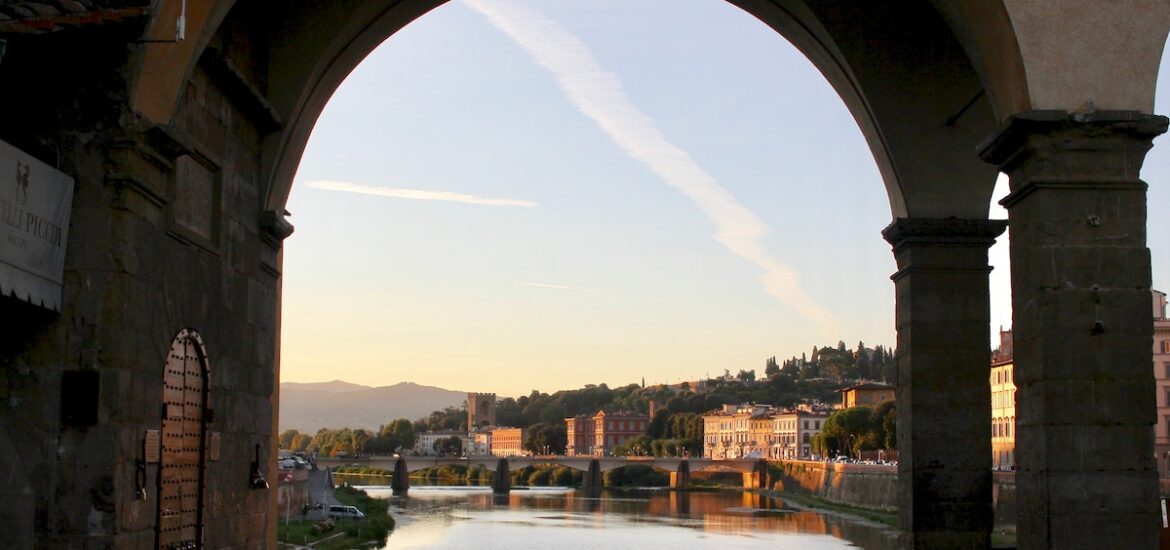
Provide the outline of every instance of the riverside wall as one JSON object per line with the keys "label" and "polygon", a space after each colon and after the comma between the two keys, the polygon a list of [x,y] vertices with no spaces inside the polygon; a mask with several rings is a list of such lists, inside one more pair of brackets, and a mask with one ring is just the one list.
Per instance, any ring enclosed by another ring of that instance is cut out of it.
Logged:
{"label": "riverside wall", "polygon": [[835,502],[886,511],[895,511],[897,506],[897,472],[895,467],[883,465],[850,464],[816,461],[782,461],[770,463],[770,487],[777,491],[814,496]]}
{"label": "riverside wall", "polygon": [[[816,461],[784,461],[769,463],[769,486],[777,491],[814,496],[838,503],[891,512],[897,510],[897,470],[895,466],[839,463]],[[1014,525],[1016,512],[1015,472],[993,472],[993,498],[995,510],[995,524],[999,526]]]}

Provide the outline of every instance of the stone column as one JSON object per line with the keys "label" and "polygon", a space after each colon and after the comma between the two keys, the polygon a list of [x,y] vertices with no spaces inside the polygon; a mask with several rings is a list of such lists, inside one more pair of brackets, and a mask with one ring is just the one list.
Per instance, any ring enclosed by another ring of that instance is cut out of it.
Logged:
{"label": "stone column", "polygon": [[492,488],[493,494],[500,495],[507,495],[510,491],[511,476],[508,458],[504,457],[499,459],[492,478]]}
{"label": "stone column", "polygon": [[686,459],[679,462],[676,472],[671,472],[669,478],[671,488],[676,489],[690,488],[691,478],[689,463]]}
{"label": "stone column", "polygon": [[398,457],[395,462],[393,474],[391,482],[392,494],[399,496],[406,496],[410,487],[409,475],[409,471],[406,460],[402,457]]}
{"label": "stone column", "polygon": [[907,548],[988,548],[992,523],[989,366],[990,362],[989,328],[990,324],[987,250],[1005,227],[1005,222],[984,220],[903,218],[895,220],[882,234],[892,246],[899,270],[890,278],[895,282],[898,376],[896,392],[899,454],[898,497],[900,526]]}
{"label": "stone column", "polygon": [[1153,457],[1154,389],[1152,365],[1151,266],[1146,241],[1146,184],[1139,179],[1139,171],[1153,138],[1167,130],[1167,118],[1131,112],[1097,112],[1072,115],[1058,110],[1017,114],[983,149],[981,156],[1009,175],[1011,194],[1001,202],[1010,210],[1015,380],[1017,387],[1017,485],[1020,515],[1018,525],[1020,549],[1155,548],[1158,542],[1158,479]]}

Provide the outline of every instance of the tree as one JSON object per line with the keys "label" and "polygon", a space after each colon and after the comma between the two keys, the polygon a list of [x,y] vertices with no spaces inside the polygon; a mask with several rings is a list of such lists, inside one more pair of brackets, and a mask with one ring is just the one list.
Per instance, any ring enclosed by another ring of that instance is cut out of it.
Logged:
{"label": "tree", "polygon": [[433,449],[443,455],[459,455],[462,451],[462,440],[457,436],[452,436],[450,437],[437,439],[433,445]]}
{"label": "tree", "polygon": [[291,449],[293,440],[300,433],[294,429],[290,429],[281,433],[279,437],[279,449]]}
{"label": "tree", "polygon": [[755,370],[740,370],[736,377],[736,378],[745,383],[752,382],[755,380]]}
{"label": "tree", "polygon": [[777,364],[775,356],[766,359],[765,369],[764,371],[765,377],[769,378],[775,375],[780,373],[781,370],[779,365]]}
{"label": "tree", "polygon": [[529,427],[527,436],[523,447],[534,454],[564,454],[567,444],[567,433],[564,421],[556,424],[544,423],[539,423]]}
{"label": "tree", "polygon": [[834,438],[837,443],[836,448],[853,451],[855,442],[872,430],[870,422],[871,410],[866,407],[852,407],[834,413],[826,420],[821,433],[827,438]]}
{"label": "tree", "polygon": [[292,440],[290,444],[289,449],[293,451],[306,451],[312,439],[311,435],[300,433],[298,433]]}

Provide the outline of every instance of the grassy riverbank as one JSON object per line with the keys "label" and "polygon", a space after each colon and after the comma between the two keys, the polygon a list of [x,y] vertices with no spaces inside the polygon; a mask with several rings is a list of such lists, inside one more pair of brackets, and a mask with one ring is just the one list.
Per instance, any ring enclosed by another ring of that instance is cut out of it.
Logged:
{"label": "grassy riverbank", "polygon": [[335,499],[342,504],[355,506],[367,516],[363,520],[343,520],[321,521],[299,520],[278,524],[278,541],[301,545],[312,544],[315,549],[326,550],[340,550],[361,547],[373,544],[385,545],[389,532],[394,528],[394,519],[389,513],[389,504],[386,500],[369,497],[364,491],[342,486],[335,489],[334,494]]}

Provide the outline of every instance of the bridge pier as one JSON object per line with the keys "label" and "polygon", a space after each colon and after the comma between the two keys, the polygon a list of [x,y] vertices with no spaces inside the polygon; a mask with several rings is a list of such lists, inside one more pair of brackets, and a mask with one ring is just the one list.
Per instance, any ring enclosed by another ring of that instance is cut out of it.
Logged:
{"label": "bridge pier", "polygon": [[584,474],[582,480],[582,489],[600,489],[603,485],[603,478],[599,460],[595,459],[590,461],[588,470]]}
{"label": "bridge pier", "polygon": [[410,486],[409,477],[409,472],[405,458],[399,457],[395,462],[391,483],[392,494],[398,496],[406,496]]}
{"label": "bridge pier", "polygon": [[755,463],[750,471],[743,472],[743,488],[748,489],[762,489],[767,488],[768,482],[768,470],[767,461],[762,459],[755,462]]}
{"label": "bridge pier", "polygon": [[498,462],[492,478],[492,489],[494,494],[508,494],[510,491],[510,473],[509,464],[507,458],[500,458]]}
{"label": "bridge pier", "polygon": [[691,483],[691,476],[688,460],[683,460],[679,462],[677,471],[670,474],[670,486],[674,489],[684,489],[689,487]]}

